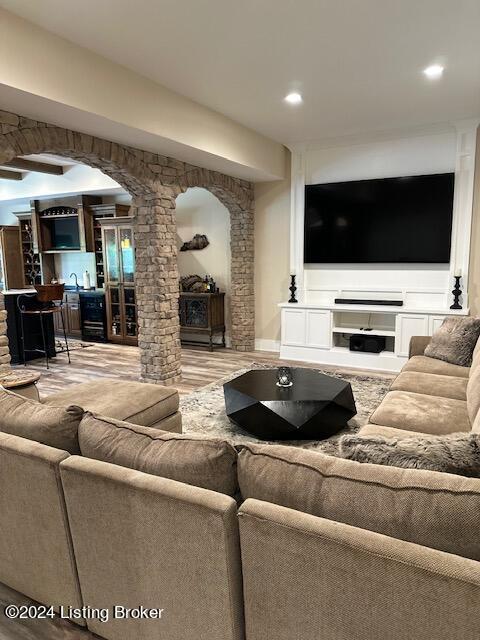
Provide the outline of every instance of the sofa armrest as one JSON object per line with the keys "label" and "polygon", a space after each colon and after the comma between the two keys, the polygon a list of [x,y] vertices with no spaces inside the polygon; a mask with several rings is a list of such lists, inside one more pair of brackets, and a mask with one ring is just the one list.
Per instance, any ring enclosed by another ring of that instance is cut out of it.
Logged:
{"label": "sofa armrest", "polygon": [[409,359],[413,356],[420,355],[424,354],[425,349],[431,340],[431,336],[413,336],[410,341],[409,348]]}
{"label": "sofa armrest", "polygon": [[450,640],[455,637],[470,640],[478,638],[480,612],[477,604],[480,597],[480,563],[454,555],[260,501],[249,499],[239,508],[240,532],[245,601],[246,633],[249,640],[290,640],[294,638],[353,638],[375,640],[390,638],[397,640]]}

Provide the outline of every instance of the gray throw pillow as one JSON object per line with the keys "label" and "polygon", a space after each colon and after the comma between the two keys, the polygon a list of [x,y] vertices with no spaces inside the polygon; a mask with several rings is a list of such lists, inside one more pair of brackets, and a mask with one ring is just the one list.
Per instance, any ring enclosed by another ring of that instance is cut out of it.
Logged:
{"label": "gray throw pillow", "polygon": [[422,436],[407,438],[387,438],[352,435],[346,435],[341,438],[339,443],[340,455],[344,458],[359,462],[391,466],[403,468],[437,471],[471,477],[480,477],[480,434],[472,433],[461,433],[441,436]]}
{"label": "gray throw pillow", "polygon": [[425,349],[424,355],[433,358],[441,360],[453,364],[467,367],[471,365],[473,352],[477,341],[480,335],[480,318],[472,317],[461,318],[451,317],[447,317],[443,322],[439,329],[434,333],[430,342]]}

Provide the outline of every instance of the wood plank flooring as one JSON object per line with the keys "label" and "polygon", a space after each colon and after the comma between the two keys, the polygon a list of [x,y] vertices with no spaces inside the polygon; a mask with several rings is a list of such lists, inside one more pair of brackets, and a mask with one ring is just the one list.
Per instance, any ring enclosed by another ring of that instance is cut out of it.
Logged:
{"label": "wood plank flooring", "polygon": [[[72,343],[74,349],[71,353],[71,362],[69,366],[65,352],[60,354],[50,362],[50,369],[46,370],[44,360],[35,360],[28,363],[28,368],[40,372],[41,376],[38,386],[41,397],[64,389],[73,384],[104,378],[116,378],[124,380],[139,380],[140,374],[139,351],[137,347],[110,344],[88,343],[87,348],[78,348],[81,343]],[[228,375],[255,362],[278,366],[282,364],[319,368],[318,365],[288,361],[280,361],[278,353],[259,351],[242,353],[226,349],[220,349],[213,352],[198,348],[183,348],[182,353],[182,379],[174,385],[181,394],[186,394]],[[334,371],[340,368],[321,365],[321,369]]]}

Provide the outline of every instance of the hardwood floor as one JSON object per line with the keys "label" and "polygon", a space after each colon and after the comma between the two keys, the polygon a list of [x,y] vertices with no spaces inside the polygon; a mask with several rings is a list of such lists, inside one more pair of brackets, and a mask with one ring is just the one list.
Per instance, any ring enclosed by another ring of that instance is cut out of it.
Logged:
{"label": "hardwood floor", "polygon": [[[50,362],[50,369],[46,370],[44,360],[36,360],[28,363],[28,368],[40,372],[41,376],[38,386],[41,396],[48,395],[73,384],[89,381],[96,378],[116,378],[126,380],[138,380],[140,374],[139,351],[137,347],[110,344],[89,343],[86,348],[77,348],[81,343],[71,343],[76,347],[71,353],[71,365],[68,364],[66,353],[60,354]],[[226,349],[220,349],[213,352],[198,348],[183,348],[182,353],[182,378],[175,386],[181,394],[189,393],[242,368],[250,366],[254,362],[265,363],[277,366],[281,363],[277,353],[258,351],[242,353]],[[283,364],[312,367],[319,365],[282,361]],[[322,366],[322,369],[334,371],[339,368]]]}

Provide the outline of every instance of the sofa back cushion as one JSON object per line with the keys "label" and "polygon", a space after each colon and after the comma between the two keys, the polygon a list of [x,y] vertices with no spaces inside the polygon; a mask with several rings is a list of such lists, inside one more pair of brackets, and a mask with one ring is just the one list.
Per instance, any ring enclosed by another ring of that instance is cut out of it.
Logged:
{"label": "sofa back cushion", "polygon": [[111,463],[204,488],[233,496],[238,493],[237,468],[237,451],[227,442],[222,440],[176,434],[149,427],[143,427],[125,422],[99,417],[87,411],[79,427],[79,437],[80,449],[83,456]]}
{"label": "sofa back cushion", "polygon": [[480,561],[480,540],[478,536],[480,525],[480,480],[437,472],[389,467],[360,463],[288,446],[243,444],[238,461],[239,484],[243,499],[252,498],[269,502],[321,517],[470,558]]}
{"label": "sofa back cushion", "polygon": [[434,333],[430,342],[425,349],[424,355],[428,357],[441,360],[456,365],[468,367],[471,365],[474,350],[480,335],[480,318],[472,317],[446,317],[439,329]]}
{"label": "sofa back cushion", "polygon": [[0,432],[8,433],[41,443],[74,454],[79,453],[78,434],[78,428],[83,415],[83,409],[76,406],[61,407],[45,406],[36,401],[27,399],[0,387]]}

